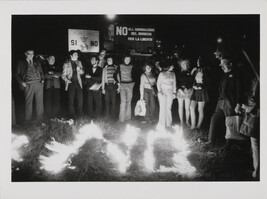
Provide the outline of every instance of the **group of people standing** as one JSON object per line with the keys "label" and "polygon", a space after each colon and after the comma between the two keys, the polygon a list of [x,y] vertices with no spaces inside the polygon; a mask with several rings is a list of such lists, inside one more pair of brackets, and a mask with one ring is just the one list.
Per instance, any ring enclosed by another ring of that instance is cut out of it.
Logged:
{"label": "group of people standing", "polygon": [[[158,116],[158,122],[162,125],[168,127],[172,126],[172,109],[173,99],[178,98],[178,112],[181,124],[186,125],[192,129],[201,128],[204,117],[204,109],[205,105],[209,100],[208,90],[209,84],[209,79],[206,69],[203,65],[201,57],[198,58],[196,64],[192,64],[188,58],[184,58],[180,59],[176,62],[170,59],[162,60],[156,60],[154,63],[148,62],[143,63],[143,71],[139,77],[140,81],[140,93],[133,93],[136,80],[133,73],[137,67],[132,64],[131,56],[128,54],[123,57],[121,64],[115,65],[114,60],[112,56],[106,56],[106,50],[101,51],[99,55],[90,57],[90,64],[85,66],[79,59],[79,52],[73,50],[69,52],[69,58],[64,63],[62,68],[55,64],[55,55],[50,55],[45,58],[41,56],[40,60],[34,59],[34,50],[27,50],[25,53],[26,59],[18,62],[16,69],[15,77],[25,97],[26,123],[30,122],[32,117],[33,99],[35,99],[36,109],[36,118],[39,123],[43,120],[43,111],[47,119],[57,117],[60,112],[60,106],[61,81],[63,81],[68,100],[68,113],[71,118],[76,118],[82,116],[85,112],[89,118],[98,119],[102,118],[103,104],[105,105],[105,119],[115,120],[117,115],[117,96],[118,92],[120,96],[119,115],[119,122],[126,122],[131,120],[132,112],[132,101],[133,95],[140,95],[140,99],[145,101],[146,105],[146,114],[143,121],[148,123],[157,122],[157,114]],[[225,116],[240,111],[240,97],[239,81],[230,82],[231,88],[226,87],[228,79],[224,77],[220,90],[220,102],[211,123],[211,127],[216,126],[216,118],[220,117],[217,113],[219,108],[224,109]],[[232,60],[226,59],[221,59],[221,65],[226,63],[230,64]],[[230,99],[231,103],[225,103],[221,101],[225,98]],[[235,105],[237,99],[237,107],[229,107]],[[178,64],[178,70],[174,70]],[[84,100],[86,100],[86,106],[84,106]]]}
{"label": "group of people standing", "polygon": [[[179,68],[176,74],[174,70],[176,64],[170,60],[163,62],[160,69],[161,72],[156,76],[152,71],[152,66],[148,65],[144,65],[144,72],[141,76],[140,89],[140,98],[145,100],[147,113],[145,119],[149,122],[154,114],[155,115],[155,96],[154,87],[156,86],[158,92],[157,96],[159,103],[159,123],[165,126],[170,127],[172,124],[172,109],[173,99],[178,98],[178,111],[181,125],[185,124],[192,129],[200,128],[202,124],[204,116],[204,104],[209,101],[207,87],[208,83],[207,78],[207,74],[204,67],[200,63],[200,57],[197,61],[198,65],[192,69],[189,59],[185,58],[179,60],[178,63]],[[198,121],[196,124],[196,108],[198,105]]]}

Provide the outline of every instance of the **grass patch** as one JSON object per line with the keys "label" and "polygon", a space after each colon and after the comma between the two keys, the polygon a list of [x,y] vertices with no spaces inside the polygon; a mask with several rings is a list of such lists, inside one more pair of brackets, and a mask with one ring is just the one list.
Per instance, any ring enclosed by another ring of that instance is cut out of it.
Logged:
{"label": "grass patch", "polygon": [[[235,144],[230,147],[226,148],[217,147],[210,150],[204,149],[202,140],[207,139],[207,130],[197,130],[192,131],[184,127],[184,136],[189,146],[190,152],[187,157],[190,164],[196,168],[196,172],[192,177],[178,172],[150,172],[144,168],[144,154],[147,149],[147,132],[155,128],[155,125],[149,124],[142,124],[136,120],[130,123],[142,130],[134,145],[130,148],[120,141],[120,137],[127,127],[123,124],[103,121],[96,122],[103,132],[104,140],[94,138],[86,141],[79,149],[77,153],[72,155],[70,159],[70,166],[75,169],[66,168],[58,174],[52,174],[40,168],[39,155],[50,156],[52,152],[46,148],[45,144],[51,142],[53,139],[58,142],[67,145],[73,142],[81,126],[91,122],[85,118],[75,121],[53,119],[40,126],[34,126],[26,131],[22,130],[18,133],[27,135],[29,139],[29,144],[22,148],[24,161],[20,162],[12,161],[12,181],[252,181],[251,175],[252,169],[252,162],[249,144],[244,142]],[[153,153],[155,160],[155,169],[161,166],[170,167],[174,166],[173,157],[175,153],[179,153],[179,151],[171,146],[170,140],[160,138],[155,140]],[[118,172],[118,163],[110,158],[105,152],[109,143],[113,143],[123,154],[129,153],[129,158],[130,164],[125,173]]]}

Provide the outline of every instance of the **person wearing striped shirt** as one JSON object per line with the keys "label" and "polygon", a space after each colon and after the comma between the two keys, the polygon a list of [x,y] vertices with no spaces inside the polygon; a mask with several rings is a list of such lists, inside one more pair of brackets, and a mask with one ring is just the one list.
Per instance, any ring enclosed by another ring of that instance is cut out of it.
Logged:
{"label": "person wearing striped shirt", "polygon": [[108,119],[113,119],[113,121],[116,117],[116,110],[117,92],[118,86],[114,78],[115,71],[117,70],[117,66],[113,64],[113,59],[110,55],[108,58],[107,56],[107,65],[103,68],[102,77],[102,92],[105,96],[104,95],[105,103],[105,118]]}

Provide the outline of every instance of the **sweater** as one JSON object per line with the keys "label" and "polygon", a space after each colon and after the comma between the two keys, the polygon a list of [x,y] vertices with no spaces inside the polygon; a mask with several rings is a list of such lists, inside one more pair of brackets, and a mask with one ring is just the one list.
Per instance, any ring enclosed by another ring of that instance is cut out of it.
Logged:
{"label": "sweater", "polygon": [[162,92],[162,90],[173,90],[173,93],[176,93],[176,77],[174,72],[170,72],[166,71],[165,72],[161,72],[158,77],[157,84],[158,92]]}

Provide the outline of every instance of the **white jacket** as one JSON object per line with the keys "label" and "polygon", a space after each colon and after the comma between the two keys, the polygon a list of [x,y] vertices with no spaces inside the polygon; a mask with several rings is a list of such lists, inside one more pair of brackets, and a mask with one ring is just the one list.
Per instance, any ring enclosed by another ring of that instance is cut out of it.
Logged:
{"label": "white jacket", "polygon": [[[72,77],[73,73],[71,62],[71,61],[64,63],[63,67],[62,78],[65,82],[65,88],[66,92],[68,90],[68,86]],[[84,70],[82,65],[80,61],[76,61],[77,67],[80,67],[80,70],[77,70],[77,76],[80,87],[83,88],[82,83],[81,75],[85,74],[84,73]]]}

